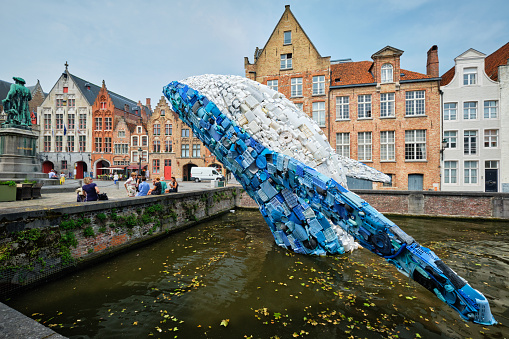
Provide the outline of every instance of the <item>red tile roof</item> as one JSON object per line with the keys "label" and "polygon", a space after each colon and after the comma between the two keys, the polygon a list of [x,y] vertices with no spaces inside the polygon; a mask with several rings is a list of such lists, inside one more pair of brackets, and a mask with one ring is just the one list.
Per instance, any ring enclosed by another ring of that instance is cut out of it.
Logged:
{"label": "red tile roof", "polygon": [[[488,76],[494,81],[498,81],[498,66],[507,64],[509,57],[509,42],[503,46],[493,53],[485,58],[485,71]],[[444,86],[450,83],[454,77],[455,73],[455,66],[454,66],[446,72],[442,77],[441,86]]]}
{"label": "red tile roof", "polygon": [[[370,61],[362,61],[360,62],[349,62],[331,65],[331,86],[343,86],[350,85],[371,84],[375,82],[375,80],[371,72],[371,68],[374,62]],[[410,80],[431,79],[434,77],[416,72],[400,69],[401,76],[400,77],[400,81]]]}

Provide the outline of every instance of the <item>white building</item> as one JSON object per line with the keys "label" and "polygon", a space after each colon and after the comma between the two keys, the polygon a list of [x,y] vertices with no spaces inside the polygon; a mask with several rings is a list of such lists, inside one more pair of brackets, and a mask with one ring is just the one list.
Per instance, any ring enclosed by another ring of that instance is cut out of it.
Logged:
{"label": "white building", "polygon": [[[507,88],[509,81],[509,72],[505,71],[509,54],[509,42],[492,54],[488,56],[472,48],[455,58],[455,66],[442,76],[442,130],[445,147],[442,151],[441,182],[441,190],[446,191],[471,191],[492,192],[509,191],[509,108]],[[501,100],[502,93],[506,93],[505,99]],[[499,73],[504,75],[505,81],[500,78]]]}

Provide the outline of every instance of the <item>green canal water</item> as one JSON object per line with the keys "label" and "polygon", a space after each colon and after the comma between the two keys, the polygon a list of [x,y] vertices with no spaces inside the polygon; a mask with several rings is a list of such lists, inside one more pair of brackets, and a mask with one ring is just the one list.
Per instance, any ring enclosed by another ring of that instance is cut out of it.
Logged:
{"label": "green canal water", "polygon": [[237,211],[179,233],[54,282],[46,284],[7,301],[8,305],[65,336],[72,338],[401,338],[509,338],[509,222],[466,221],[393,217],[393,221],[422,244],[434,250],[448,265],[488,298],[498,325],[489,327],[463,322],[455,312],[424,288],[405,277],[385,261],[363,249],[338,257],[313,257],[293,254],[276,246],[265,222],[257,211]]}

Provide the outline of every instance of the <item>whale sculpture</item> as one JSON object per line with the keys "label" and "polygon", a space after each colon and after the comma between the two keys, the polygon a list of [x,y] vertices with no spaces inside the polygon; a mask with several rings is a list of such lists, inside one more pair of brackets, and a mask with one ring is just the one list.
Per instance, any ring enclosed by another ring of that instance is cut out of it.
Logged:
{"label": "whale sculpture", "polygon": [[458,312],[462,319],[485,325],[495,324],[487,299],[444,263],[434,252],[418,243],[395,224],[355,194],[346,188],[346,175],[367,179],[383,181],[387,179],[385,175],[351,159],[341,157],[336,154],[317,125],[284,96],[257,82],[236,76],[204,75],[189,78],[180,82],[175,81],[164,87],[163,92],[175,111],[226,168],[231,171],[247,192],[256,202],[278,245],[298,253],[315,255],[342,254],[355,248],[354,239],[364,247],[394,265],[400,272],[416,281]]}

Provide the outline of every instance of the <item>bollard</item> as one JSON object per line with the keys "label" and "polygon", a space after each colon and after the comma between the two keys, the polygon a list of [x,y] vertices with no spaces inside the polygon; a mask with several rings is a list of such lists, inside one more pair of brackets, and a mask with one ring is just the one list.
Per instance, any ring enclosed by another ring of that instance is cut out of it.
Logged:
{"label": "bollard", "polygon": [[119,189],[119,181],[117,179],[116,185],[118,191]]}

